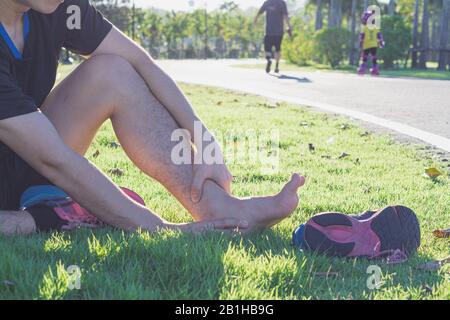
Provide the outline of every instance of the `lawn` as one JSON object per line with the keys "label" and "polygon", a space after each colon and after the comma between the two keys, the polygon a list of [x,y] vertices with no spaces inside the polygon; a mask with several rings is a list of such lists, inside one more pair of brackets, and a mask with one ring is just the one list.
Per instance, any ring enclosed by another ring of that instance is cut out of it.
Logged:
{"label": "lawn", "polygon": [[[437,65],[430,63],[428,66],[429,70],[407,69],[403,68],[395,69],[384,69],[381,65],[380,70],[380,77],[399,77],[418,78],[427,79],[446,80],[450,80],[450,71],[437,71],[436,69]],[[333,72],[356,73],[357,67],[346,65],[341,66],[336,69],[331,69],[331,67],[327,65],[319,64],[308,66],[300,66],[286,62],[281,65],[281,69],[284,71],[301,72],[311,72],[318,71]],[[258,69],[265,68],[260,64],[244,64],[240,65],[236,65],[235,67]]]}
{"label": "lawn", "polygon": [[[144,232],[129,234],[108,229],[95,231],[81,230],[75,232],[46,234],[27,237],[0,237],[0,299],[303,299],[450,299],[450,268],[445,267],[436,272],[424,271],[419,268],[424,262],[447,257],[450,252],[449,239],[435,239],[432,234],[434,229],[450,227],[450,182],[448,162],[437,162],[436,158],[424,156],[420,147],[402,146],[384,135],[366,134],[364,129],[346,119],[283,103],[276,104],[254,96],[200,86],[182,85],[185,92],[209,127],[221,132],[243,133],[249,129],[262,130],[277,129],[280,133],[280,172],[262,176],[258,166],[248,161],[229,164],[236,178],[233,190],[238,196],[261,195],[277,192],[293,171],[299,171],[307,176],[307,184],[301,191],[301,203],[292,216],[271,230],[245,236],[214,233],[196,236],[170,232],[151,234]],[[292,231],[300,224],[318,212],[331,211],[354,213],[385,206],[390,204],[402,204],[413,208],[420,218],[422,230],[422,245],[418,254],[402,265],[391,266],[379,261],[347,259],[333,259],[301,251],[291,246]],[[131,188],[141,194],[149,206],[165,218],[175,222],[190,222],[190,216],[163,188],[133,167],[121,148],[112,148],[110,142],[115,141],[111,125],[107,123],[101,130],[88,153],[89,159],[104,171],[119,167],[126,174],[112,177],[117,184]],[[377,291],[367,288],[367,268],[374,263],[382,269],[382,285]],[[81,271],[80,289],[70,290],[67,267],[77,265]],[[427,166],[439,167],[445,174],[434,180],[421,176]],[[332,277],[322,277],[322,272],[335,272]],[[309,143],[315,145],[315,151],[310,151]],[[350,155],[339,159],[343,151]]]}

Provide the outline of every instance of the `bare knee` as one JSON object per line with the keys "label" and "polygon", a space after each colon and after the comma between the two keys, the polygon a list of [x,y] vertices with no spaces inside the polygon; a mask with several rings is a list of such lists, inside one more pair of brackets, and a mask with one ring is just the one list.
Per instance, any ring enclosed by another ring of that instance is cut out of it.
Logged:
{"label": "bare knee", "polygon": [[109,87],[109,89],[115,89],[115,92],[121,92],[123,87],[129,89],[137,80],[144,81],[141,77],[130,63],[125,59],[117,55],[110,54],[106,55],[101,55],[90,58],[86,63],[89,67],[92,76],[99,85]]}
{"label": "bare knee", "polygon": [[36,225],[34,220],[32,216],[28,212],[24,211],[0,211],[0,234],[7,235],[27,235],[35,233],[36,229]]}

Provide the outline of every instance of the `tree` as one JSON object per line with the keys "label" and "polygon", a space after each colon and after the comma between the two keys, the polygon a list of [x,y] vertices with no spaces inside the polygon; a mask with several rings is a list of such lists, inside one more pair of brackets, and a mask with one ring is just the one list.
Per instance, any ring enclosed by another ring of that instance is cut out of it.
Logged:
{"label": "tree", "polygon": [[411,30],[406,24],[403,17],[400,15],[395,15],[393,16],[384,16],[381,21],[383,29],[383,35],[386,42],[386,46],[380,53],[380,57],[384,62],[384,66],[387,68],[392,68],[396,60],[401,59],[405,57],[411,42]]}
{"label": "tree", "polygon": [[341,26],[342,10],[342,4],[341,0],[330,0],[329,12],[328,17],[328,28],[338,28]]}
{"label": "tree", "polygon": [[124,31],[131,31],[132,21],[132,11],[129,6],[130,0],[94,0],[92,1],[96,8],[100,10],[112,23],[120,29]]}
{"label": "tree", "polygon": [[351,37],[351,34],[348,30],[340,28],[330,28],[328,29],[323,29],[317,32],[316,33],[314,38],[317,51],[332,68],[336,68],[342,61],[348,53],[348,48]]}
{"label": "tree", "polygon": [[366,11],[369,5],[369,0],[364,0],[363,5],[363,11]]}
{"label": "tree", "polygon": [[414,22],[413,25],[412,46],[413,46],[412,51],[412,68],[417,68],[417,64],[418,36],[419,15],[419,0],[415,0]]}
{"label": "tree", "polygon": [[316,9],[315,25],[315,29],[316,31],[322,29],[323,25],[322,8],[322,0],[317,0]]}
{"label": "tree", "polygon": [[392,16],[395,14],[396,3],[395,0],[390,0],[389,4],[388,5],[388,13],[391,17]]}
{"label": "tree", "polygon": [[450,0],[443,0],[443,3],[441,19],[440,41],[439,56],[439,61],[438,70],[445,71],[446,69],[447,62],[449,50],[447,46],[448,42],[448,34],[450,10]]}
{"label": "tree", "polygon": [[421,51],[419,63],[419,68],[423,69],[427,68],[426,64],[427,64],[430,42],[429,37],[429,7],[428,9],[429,0],[423,0],[423,7],[422,24],[422,28],[420,46],[422,51]]}
{"label": "tree", "polygon": [[349,57],[349,64],[351,65],[355,65],[356,61],[355,48],[355,44],[357,39],[356,30],[356,22],[357,16],[356,18],[357,4],[357,0],[352,0],[351,15],[351,41]]}

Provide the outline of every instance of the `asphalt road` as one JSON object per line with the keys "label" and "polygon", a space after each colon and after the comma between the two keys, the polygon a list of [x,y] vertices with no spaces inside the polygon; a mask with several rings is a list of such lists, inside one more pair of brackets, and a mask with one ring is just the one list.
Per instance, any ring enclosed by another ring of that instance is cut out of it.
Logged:
{"label": "asphalt road", "polygon": [[256,94],[279,100],[283,100],[313,107],[336,113],[342,114],[399,132],[421,140],[450,152],[450,81],[413,79],[412,78],[362,77],[355,74],[350,74],[321,71],[313,72],[283,72],[279,75],[267,75],[263,69],[248,69],[235,67],[239,64],[254,64],[256,60],[209,60],[205,61],[193,60],[184,60],[180,61],[160,61],[160,66],[178,81],[197,84],[209,85]]}

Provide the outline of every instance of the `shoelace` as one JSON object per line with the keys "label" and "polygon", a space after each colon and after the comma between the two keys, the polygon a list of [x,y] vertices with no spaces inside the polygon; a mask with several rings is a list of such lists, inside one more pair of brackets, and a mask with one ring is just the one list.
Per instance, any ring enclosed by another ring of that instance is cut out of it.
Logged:
{"label": "shoelace", "polygon": [[[374,259],[386,257],[386,264],[399,264],[404,263],[408,261],[408,255],[403,251],[399,249],[392,249],[390,250],[385,250],[373,255],[370,259]],[[375,252],[381,244],[379,241],[374,249],[374,253]]]}

